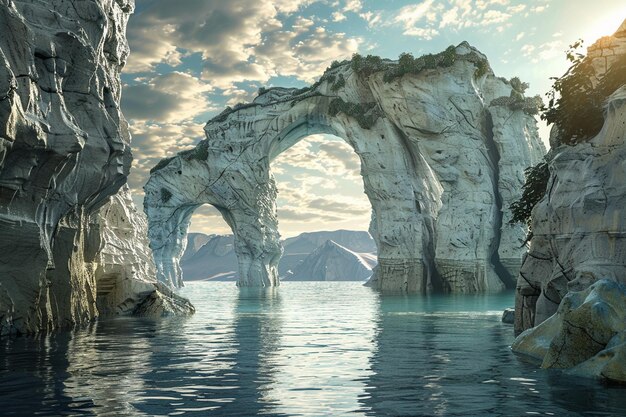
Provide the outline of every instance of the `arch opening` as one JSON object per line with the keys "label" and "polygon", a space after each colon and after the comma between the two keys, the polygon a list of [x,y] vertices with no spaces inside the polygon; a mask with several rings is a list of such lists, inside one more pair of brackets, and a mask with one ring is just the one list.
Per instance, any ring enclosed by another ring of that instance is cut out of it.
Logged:
{"label": "arch opening", "polygon": [[372,214],[372,207],[364,191],[360,159],[349,144],[339,137],[331,134],[314,134],[303,137],[271,161],[270,169],[277,183],[277,216],[283,252],[278,266],[280,281],[363,281],[370,278],[377,261],[376,243],[368,231]]}
{"label": "arch opening", "polygon": [[238,273],[238,264],[236,254],[234,250],[234,238],[232,230],[218,209],[206,203],[198,208],[192,214],[186,240],[186,246],[180,259],[183,282],[196,281],[236,281]]}
{"label": "arch opening", "polygon": [[[371,205],[364,192],[363,181],[360,172],[360,160],[351,147],[341,138],[328,134],[315,134],[301,137],[273,159],[270,164],[270,170],[275,179],[278,191],[276,203],[278,224],[283,252],[278,262],[278,280],[348,280],[363,281],[369,278],[376,263],[376,244],[368,231],[372,213]],[[234,247],[234,236],[232,230],[218,209],[206,203],[196,208],[191,215],[184,249],[179,261],[184,282],[201,280],[224,281],[236,281],[238,276],[238,262]]]}

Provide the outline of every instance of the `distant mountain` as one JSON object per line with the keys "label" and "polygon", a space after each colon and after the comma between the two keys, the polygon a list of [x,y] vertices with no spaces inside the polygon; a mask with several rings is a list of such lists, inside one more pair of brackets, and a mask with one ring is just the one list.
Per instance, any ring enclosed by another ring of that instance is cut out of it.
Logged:
{"label": "distant mountain", "polygon": [[[183,279],[188,281],[195,280],[236,280],[238,265],[234,247],[233,235],[207,235],[200,233],[189,233],[186,251],[181,259],[181,267],[183,271]],[[285,251],[279,265],[279,274],[281,278],[291,275],[288,279],[293,280],[293,271],[319,248],[325,246],[328,240],[351,253],[355,254],[371,268],[376,264],[376,246],[368,232],[360,231],[337,230],[306,233],[284,240],[283,244]],[[353,279],[360,280],[364,273],[358,272]],[[336,257],[327,256],[328,262],[333,262]],[[352,264],[349,262],[344,262],[344,266]],[[304,266],[297,269],[304,272]]]}
{"label": "distant mountain", "polygon": [[369,257],[363,256],[344,247],[331,240],[327,240],[324,244],[316,249],[301,262],[293,268],[293,270],[287,273],[284,279],[290,281],[361,281],[366,279],[371,276],[372,270],[375,265],[374,256]]}
{"label": "distant mountain", "polygon": [[205,237],[209,239],[204,244],[192,254],[191,250],[186,258],[187,250],[181,261],[181,265],[184,280],[234,280],[237,274],[238,264],[234,248],[234,242],[233,235],[203,235],[204,237],[198,237],[199,242]]}
{"label": "distant mountain", "polygon": [[[279,277],[284,277],[300,263],[310,254],[325,243],[326,241],[331,240],[340,245],[354,252],[361,253],[375,254],[377,249],[374,241],[369,233],[365,231],[336,230],[338,231],[331,231],[307,232],[294,237],[283,240],[284,253],[279,264]],[[372,258],[377,259],[374,254]]]}
{"label": "distant mountain", "polygon": [[303,233],[295,237],[285,239],[283,243],[285,254],[304,253],[309,254],[329,240],[333,241],[339,245],[355,252],[376,253],[377,249],[374,241],[369,233],[365,231],[336,230],[338,231],[324,231]]}
{"label": "distant mountain", "polygon": [[187,245],[184,253],[181,259],[181,262],[184,261],[192,256],[205,244],[216,235],[208,235],[201,233],[188,233],[187,238]]}

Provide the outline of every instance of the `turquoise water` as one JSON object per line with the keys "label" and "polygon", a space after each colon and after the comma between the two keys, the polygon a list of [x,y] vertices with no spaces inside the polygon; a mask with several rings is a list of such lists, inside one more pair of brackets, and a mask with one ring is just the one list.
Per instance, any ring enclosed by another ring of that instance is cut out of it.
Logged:
{"label": "turquoise water", "polygon": [[501,310],[512,305],[513,294],[466,296],[382,296],[358,283],[285,283],[277,290],[262,292],[240,291],[231,283],[201,283],[191,283],[183,291],[197,307],[196,316],[155,321],[127,318],[103,320],[86,328],[37,338],[19,338],[0,341],[0,416],[61,415],[128,416],[248,416],[259,415],[282,416],[521,416],[525,415],[584,416],[626,416],[626,390],[538,369],[536,365],[511,353],[512,327],[500,322]]}

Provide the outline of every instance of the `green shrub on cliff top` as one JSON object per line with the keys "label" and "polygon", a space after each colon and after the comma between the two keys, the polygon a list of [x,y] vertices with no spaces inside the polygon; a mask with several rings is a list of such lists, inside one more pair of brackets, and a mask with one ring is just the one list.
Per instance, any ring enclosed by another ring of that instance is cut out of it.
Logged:
{"label": "green shrub on cliff top", "polygon": [[542,108],[541,118],[549,124],[557,127],[560,142],[571,145],[589,140],[599,133],[604,123],[604,106],[607,98],[620,87],[626,84],[626,54],[619,55],[605,74],[599,77],[594,85],[596,74],[592,59],[575,51],[582,46],[582,40],[571,45],[567,53],[567,58],[572,64],[566,73],[558,78],[553,78],[554,82],[551,90],[547,95],[549,99],[548,105]]}
{"label": "green shrub on cliff top", "polygon": [[[558,78],[553,78],[554,82],[552,89],[548,94],[549,102],[547,106],[542,106],[541,118],[556,127],[560,143],[572,145],[586,141],[596,136],[600,131],[604,123],[604,106],[609,96],[626,83],[626,54],[619,55],[606,73],[598,77],[594,68],[592,59],[575,51],[582,46],[582,41],[577,41],[567,52],[567,58],[572,64],[566,73]],[[530,229],[532,209],[545,195],[549,179],[548,166],[553,154],[549,152],[540,163],[525,170],[526,178],[522,197],[510,206],[513,215],[511,223],[522,222],[527,224]],[[530,231],[527,241],[532,237],[532,231]]]}

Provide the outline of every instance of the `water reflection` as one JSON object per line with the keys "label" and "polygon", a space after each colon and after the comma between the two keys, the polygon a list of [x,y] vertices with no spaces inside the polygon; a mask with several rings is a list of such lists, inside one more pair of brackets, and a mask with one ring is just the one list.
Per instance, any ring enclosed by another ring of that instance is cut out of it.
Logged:
{"label": "water reflection", "polygon": [[367,379],[366,395],[360,398],[362,411],[369,416],[391,415],[396,416],[455,416],[480,415],[499,416],[522,415],[566,415],[622,415],[626,410],[626,390],[617,389],[613,391],[602,389],[596,381],[576,379],[559,372],[548,372],[537,369],[537,364],[522,361],[509,350],[512,341],[511,328],[499,322],[500,308],[507,300],[496,296],[476,297],[423,297],[397,296],[382,298],[376,315],[377,331],[375,352],[371,360],[372,375]]}
{"label": "water reflection", "polygon": [[550,415],[626,415],[626,389],[602,386],[596,382],[569,377],[561,373],[543,371],[511,353],[512,328],[499,322],[500,312],[513,300],[509,295],[477,297],[384,297],[355,283],[288,283],[274,291],[240,291],[229,283],[192,284],[185,290],[198,309],[192,318],[155,321],[128,318],[102,321],[82,329],[34,338],[0,339],[0,416],[48,415],[139,416],[187,415],[210,416],[299,416],[352,415],[381,416]]}
{"label": "water reflection", "polygon": [[[280,349],[276,364],[278,370],[275,383],[271,387],[272,396],[279,399],[276,410],[288,415],[318,416],[352,414],[359,408],[358,398],[365,392],[365,377],[371,373],[368,364],[374,347],[375,323],[371,320],[378,302],[377,294],[368,288],[357,287],[358,283],[354,286],[360,291],[338,291],[335,283],[287,283],[281,290],[285,296],[284,316]],[[306,297],[297,296],[301,287],[305,289]]]}
{"label": "water reflection", "polygon": [[272,412],[275,401],[267,395],[267,386],[272,383],[276,371],[273,363],[281,333],[281,296],[274,290],[261,291],[243,290],[236,293],[230,311],[225,311],[222,317],[203,317],[208,324],[198,333],[197,320],[186,322],[182,329],[170,329],[164,333],[175,335],[166,346],[161,345],[155,350],[144,378],[151,382],[137,408],[147,415],[165,415],[175,410],[180,414],[251,415],[263,414],[278,415]]}
{"label": "water reflection", "polygon": [[[5,415],[35,415],[41,408],[51,415],[55,414],[54,410],[66,409],[68,404],[72,403],[72,398],[65,395],[64,390],[63,378],[68,373],[55,371],[56,369],[67,370],[67,359],[62,355],[56,355],[55,352],[65,352],[71,337],[68,333],[62,337],[54,338],[50,337],[30,338],[12,338],[0,340],[0,408]],[[34,401],[28,401],[34,398],[38,400]]]}
{"label": "water reflection", "polygon": [[281,298],[275,291],[252,292],[241,291],[231,300],[220,303],[220,316],[202,317],[201,321],[176,318],[162,321],[119,319],[98,322],[86,328],[70,332],[61,332],[38,338],[20,338],[3,340],[0,346],[0,404],[3,410],[2,415],[57,415],[67,412],[100,416],[119,415],[168,415],[174,410],[180,414],[253,415],[262,413],[270,415],[274,401],[266,395],[276,369],[273,364],[280,338]]}
{"label": "water reflection", "polygon": [[219,415],[279,415],[272,410],[280,400],[272,395],[270,387],[275,382],[275,374],[279,371],[276,365],[279,355],[278,350],[282,336],[282,299],[277,289],[254,290],[250,289],[242,289],[238,294],[235,312],[234,337],[234,344],[236,348],[232,367],[227,374],[215,375],[216,379],[228,383],[233,391],[226,402],[222,404],[219,410]]}

